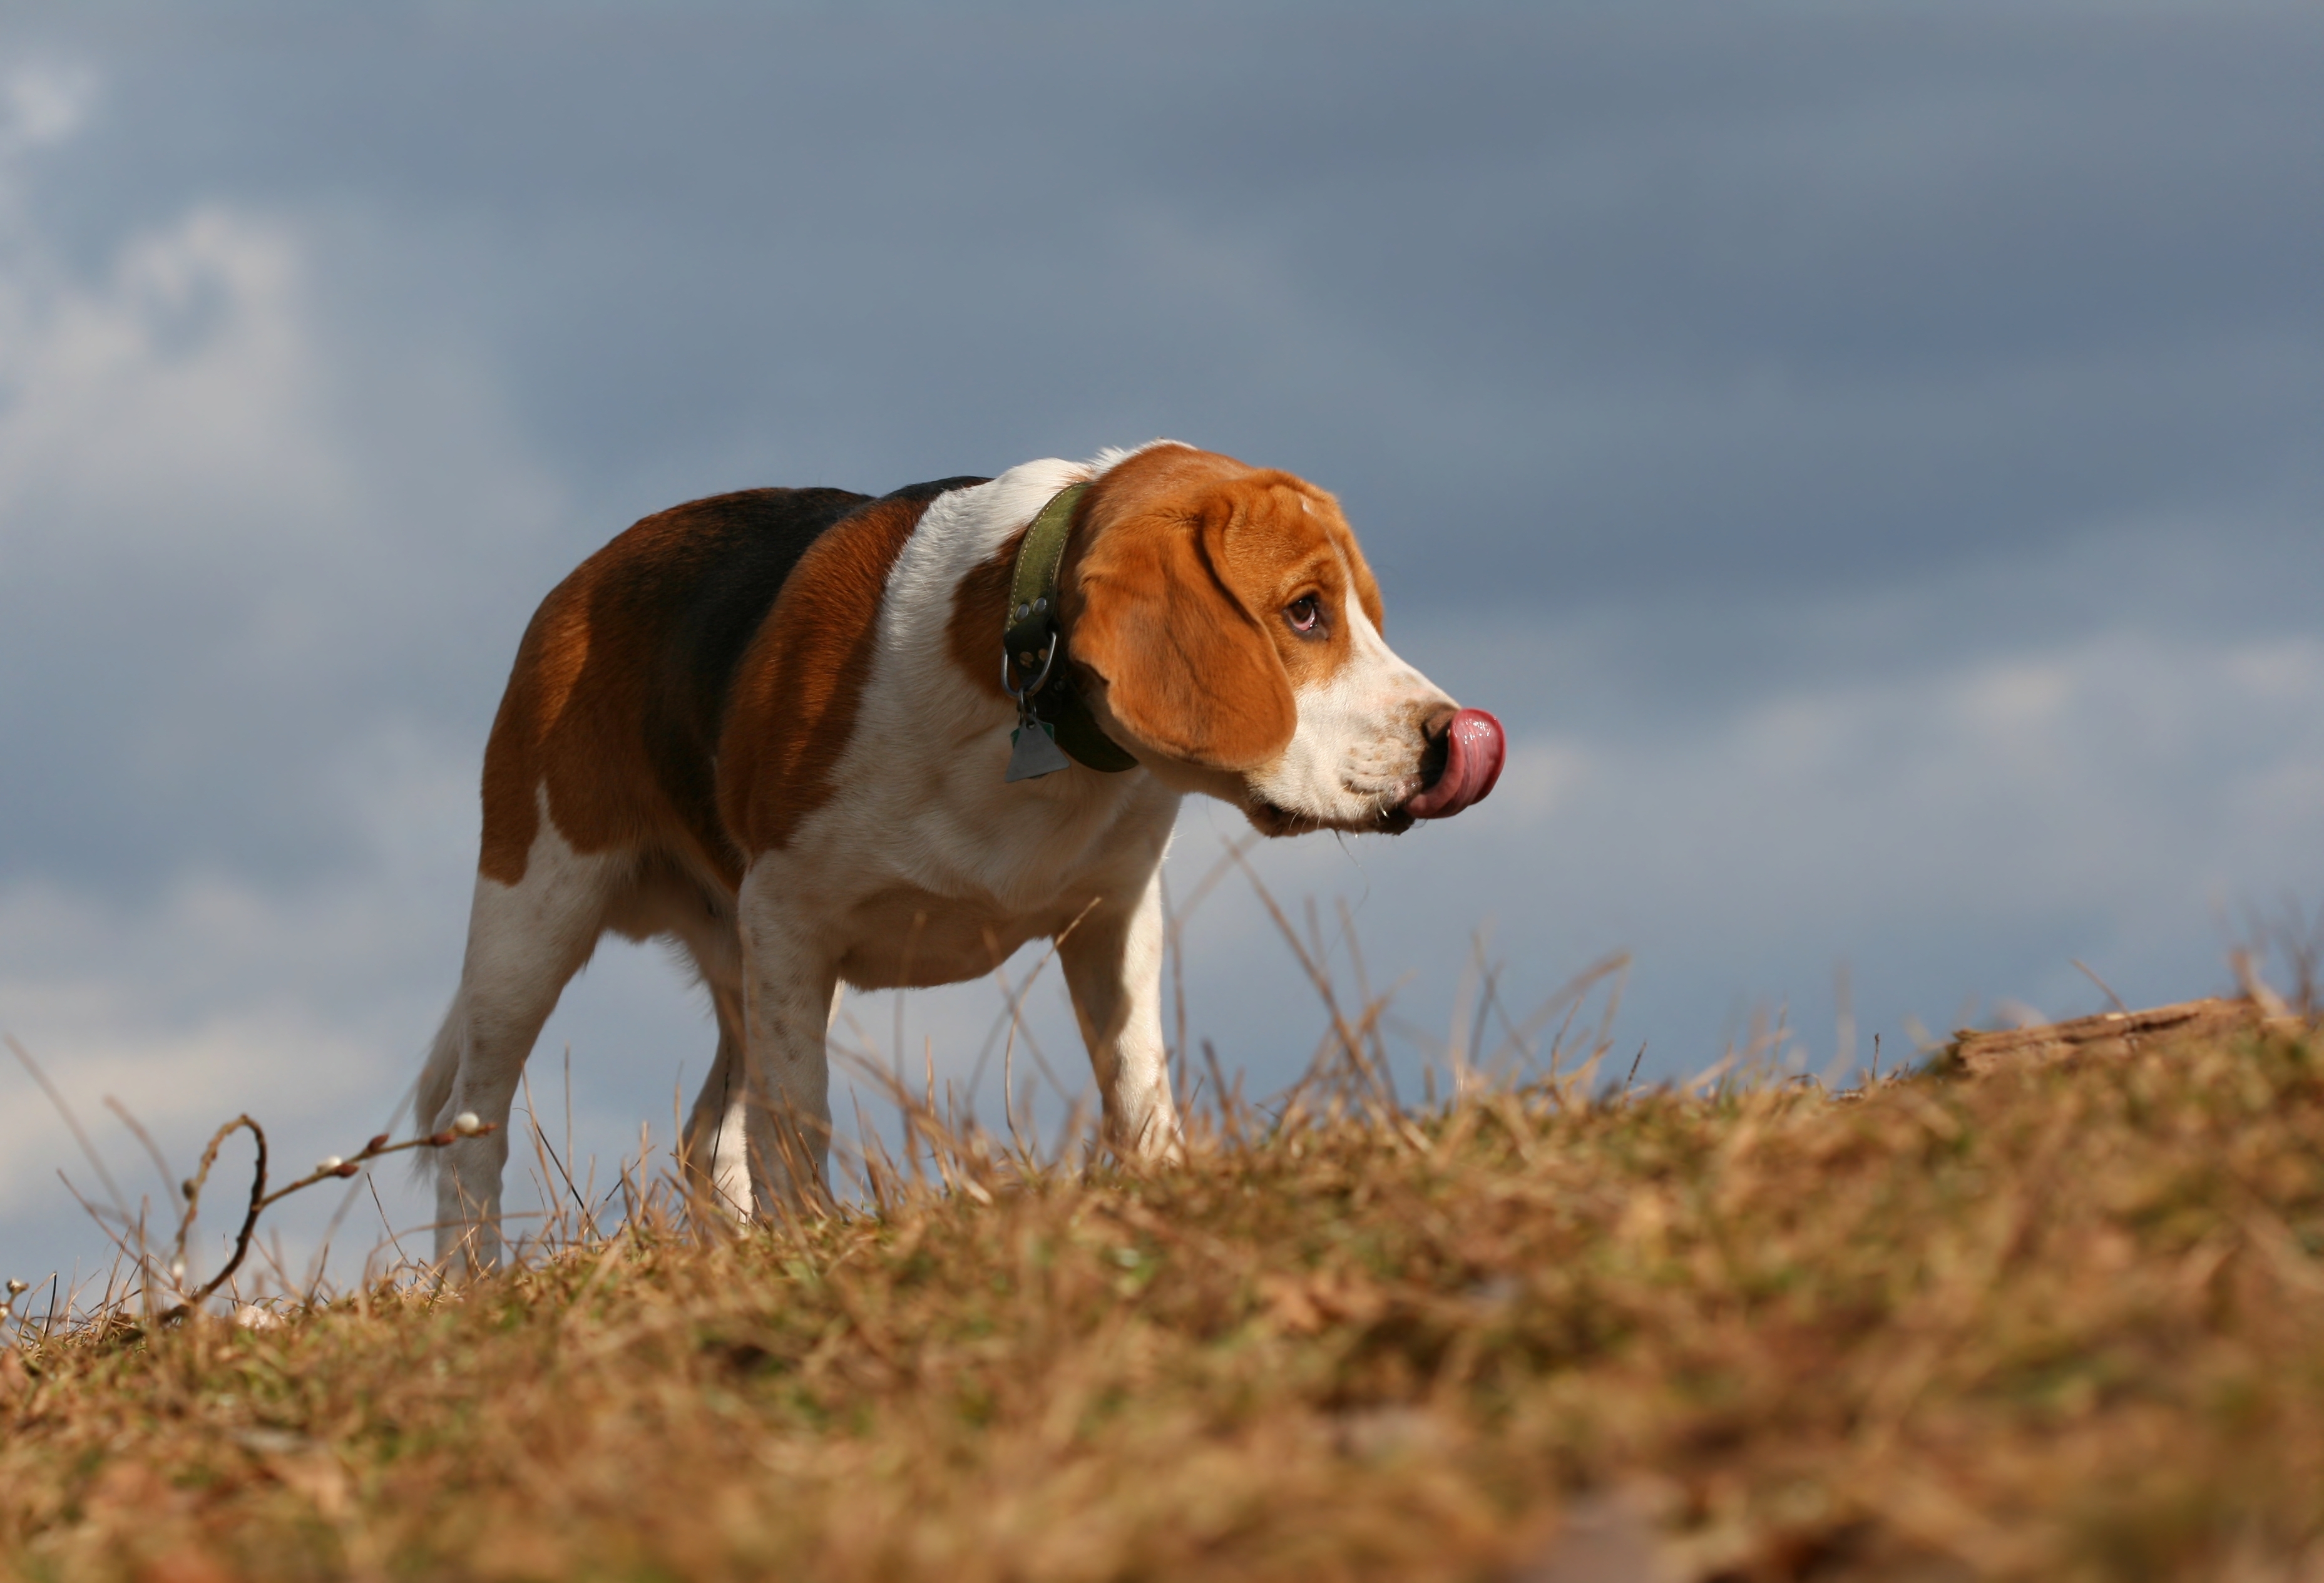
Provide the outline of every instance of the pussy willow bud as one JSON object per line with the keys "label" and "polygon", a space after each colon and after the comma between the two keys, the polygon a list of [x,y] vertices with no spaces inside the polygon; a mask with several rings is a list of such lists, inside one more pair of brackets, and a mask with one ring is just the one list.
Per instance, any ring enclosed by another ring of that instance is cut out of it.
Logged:
{"label": "pussy willow bud", "polygon": [[12,1278],[5,1283],[6,1290],[10,1296],[20,1294],[28,1289],[26,1282]]}
{"label": "pussy willow bud", "polygon": [[336,1172],[343,1163],[340,1156],[330,1155],[319,1161],[315,1168],[318,1173]]}
{"label": "pussy willow bud", "polygon": [[374,1153],[385,1147],[391,1140],[390,1134],[383,1133],[371,1138],[365,1146],[364,1153]]}
{"label": "pussy willow bud", "polygon": [[5,1322],[12,1316],[12,1306],[5,1303],[0,1303],[0,1322]]}
{"label": "pussy willow bud", "polygon": [[452,1124],[452,1130],[461,1137],[472,1137],[483,1132],[483,1123],[474,1111],[464,1111],[456,1116]]}

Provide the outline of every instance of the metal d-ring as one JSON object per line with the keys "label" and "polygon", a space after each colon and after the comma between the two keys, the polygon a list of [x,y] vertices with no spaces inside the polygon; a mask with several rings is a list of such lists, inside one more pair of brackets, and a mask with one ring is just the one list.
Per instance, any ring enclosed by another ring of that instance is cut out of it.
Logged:
{"label": "metal d-ring", "polygon": [[1001,676],[1004,689],[1011,698],[1021,705],[1026,699],[1038,693],[1046,682],[1053,667],[1058,646],[1058,634],[1053,630],[1038,675],[1021,689],[1011,685],[1010,675],[1012,664],[1012,656],[1004,649]]}

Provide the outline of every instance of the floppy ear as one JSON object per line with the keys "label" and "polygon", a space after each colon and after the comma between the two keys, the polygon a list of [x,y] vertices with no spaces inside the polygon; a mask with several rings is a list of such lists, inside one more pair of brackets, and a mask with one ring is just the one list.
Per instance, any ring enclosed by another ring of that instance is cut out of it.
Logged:
{"label": "floppy ear", "polygon": [[1176,759],[1229,771],[1250,769],[1276,759],[1292,740],[1297,719],[1289,677],[1267,632],[1218,574],[1218,551],[1230,513],[1221,511],[1197,518],[1159,513],[1108,521],[1093,535],[1078,566],[1078,610],[1068,610],[1071,657],[1105,679],[1109,709],[1136,737]]}

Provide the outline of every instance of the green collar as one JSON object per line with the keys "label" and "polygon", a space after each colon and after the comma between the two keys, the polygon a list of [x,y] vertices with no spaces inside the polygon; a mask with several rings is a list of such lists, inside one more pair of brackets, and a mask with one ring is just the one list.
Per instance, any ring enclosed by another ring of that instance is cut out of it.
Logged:
{"label": "green collar", "polygon": [[[1020,705],[1019,733],[1035,724],[1074,760],[1095,770],[1112,774],[1137,767],[1137,760],[1104,733],[1074,687],[1068,673],[1056,666],[1065,638],[1056,621],[1059,574],[1075,507],[1089,486],[1078,483],[1057,493],[1041,511],[1025,534],[1014,561],[1004,637],[1003,680]],[[1032,750],[1041,744],[1020,744],[1012,760],[1009,779],[1027,778],[1065,766]]]}

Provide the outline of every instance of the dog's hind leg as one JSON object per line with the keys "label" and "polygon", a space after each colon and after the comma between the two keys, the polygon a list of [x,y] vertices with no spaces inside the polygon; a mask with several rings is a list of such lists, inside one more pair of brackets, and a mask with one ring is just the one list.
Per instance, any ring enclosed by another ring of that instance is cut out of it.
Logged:
{"label": "dog's hind leg", "polygon": [[463,1137],[438,1153],[436,1258],[457,1274],[491,1269],[500,1260],[502,1180],[509,1148],[508,1124],[512,1099],[532,1045],[571,977],[589,958],[632,863],[618,853],[576,853],[544,817],[519,881],[511,886],[481,873],[476,881],[461,981],[420,1081],[417,1102],[420,1125],[442,1129],[465,1111],[494,1127],[489,1134]]}
{"label": "dog's hind leg", "polygon": [[732,895],[706,881],[672,870],[628,923],[631,932],[650,932],[677,942],[711,999],[718,1035],[714,1062],[686,1120],[680,1150],[685,1184],[690,1199],[701,1209],[747,1220],[752,1205],[744,1128],[747,1111],[739,942]]}
{"label": "dog's hind leg", "polygon": [[738,991],[714,984],[710,990],[719,1031],[714,1064],[691,1109],[685,1129],[684,1150],[689,1190],[702,1201],[739,1220],[750,1218],[752,1201],[746,1138],[747,1081],[742,1052],[742,1014]]}

